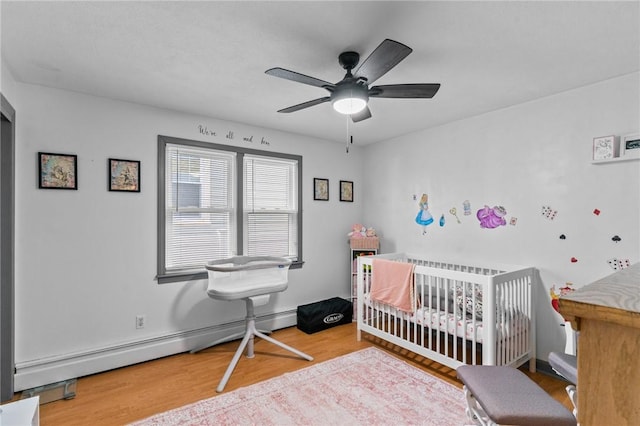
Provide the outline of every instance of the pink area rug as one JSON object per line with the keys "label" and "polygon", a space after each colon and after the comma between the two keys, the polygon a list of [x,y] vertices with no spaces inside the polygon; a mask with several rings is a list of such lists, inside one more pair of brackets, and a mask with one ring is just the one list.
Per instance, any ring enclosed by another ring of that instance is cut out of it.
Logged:
{"label": "pink area rug", "polygon": [[368,348],[224,394],[144,419],[132,424],[136,426],[198,425],[413,425],[461,426],[468,422],[465,412],[465,402],[462,390],[375,348]]}

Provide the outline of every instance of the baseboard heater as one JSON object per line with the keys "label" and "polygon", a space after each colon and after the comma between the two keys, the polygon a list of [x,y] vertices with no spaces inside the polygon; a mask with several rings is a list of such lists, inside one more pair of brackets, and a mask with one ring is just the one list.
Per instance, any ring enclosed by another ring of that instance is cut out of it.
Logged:
{"label": "baseboard heater", "polygon": [[63,399],[66,400],[73,399],[76,395],[76,391],[77,379],[70,379],[59,382],[45,385],[23,391],[21,395],[21,399],[30,398],[36,396],[40,397],[39,401],[40,405],[51,402]]}

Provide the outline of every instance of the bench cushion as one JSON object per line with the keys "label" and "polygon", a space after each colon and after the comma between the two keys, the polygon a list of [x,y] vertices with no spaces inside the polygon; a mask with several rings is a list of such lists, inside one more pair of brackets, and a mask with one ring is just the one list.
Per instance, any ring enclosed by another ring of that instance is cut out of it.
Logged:
{"label": "bench cushion", "polygon": [[576,426],[576,420],[570,411],[549,395],[526,375],[522,372],[512,367],[493,366],[474,366],[464,365],[457,369],[458,376],[486,413],[490,419],[499,424],[530,426]]}

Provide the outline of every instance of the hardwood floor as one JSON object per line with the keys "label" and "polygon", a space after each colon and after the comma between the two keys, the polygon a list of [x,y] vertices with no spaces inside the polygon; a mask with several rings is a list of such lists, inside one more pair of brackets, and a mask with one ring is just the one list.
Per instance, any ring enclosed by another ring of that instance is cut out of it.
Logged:
{"label": "hardwood floor", "polygon": [[[216,346],[196,354],[185,353],[77,379],[76,398],[69,400],[61,400],[40,405],[41,426],[65,426],[84,425],[101,426],[122,425],[161,412],[217,395],[215,389],[239,343],[236,341]],[[273,377],[371,346],[380,348],[435,376],[461,387],[454,370],[408,351],[363,333],[363,341],[357,342],[355,323],[308,335],[294,327],[276,331],[273,337],[313,356],[314,362],[306,361],[268,342],[256,338],[254,359],[241,358],[225,389],[224,393]],[[571,409],[571,404],[564,390],[565,382],[540,373],[532,373],[525,372],[552,396]]]}

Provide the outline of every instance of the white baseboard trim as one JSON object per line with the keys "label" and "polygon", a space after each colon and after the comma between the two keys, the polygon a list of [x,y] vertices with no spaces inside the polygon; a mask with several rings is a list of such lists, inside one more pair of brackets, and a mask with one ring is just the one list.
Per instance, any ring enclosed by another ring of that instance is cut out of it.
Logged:
{"label": "white baseboard trim", "polygon": [[[155,359],[188,351],[202,344],[215,341],[229,335],[242,332],[244,328],[244,320],[194,330],[184,331],[128,343],[81,352],[65,354],[16,364],[16,370],[14,386],[14,392],[63,381]],[[281,312],[262,316],[256,318],[257,327],[265,329],[275,330],[296,325],[297,315],[295,310]]]}

